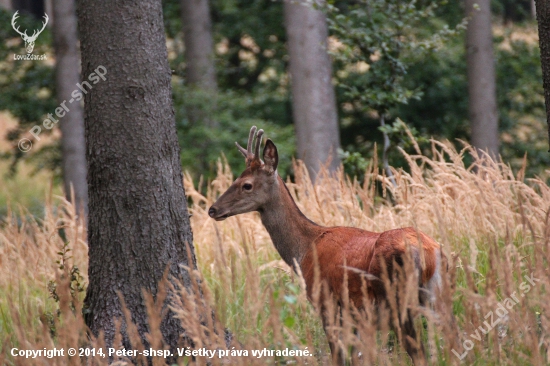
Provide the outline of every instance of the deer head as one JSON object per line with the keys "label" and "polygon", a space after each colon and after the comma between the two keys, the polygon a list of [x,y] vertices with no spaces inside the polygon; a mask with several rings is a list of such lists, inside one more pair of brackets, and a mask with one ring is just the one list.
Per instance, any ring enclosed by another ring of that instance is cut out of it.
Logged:
{"label": "deer head", "polygon": [[15,21],[19,16],[17,10],[13,15],[11,24],[13,28],[16,32],[20,34],[25,43],[26,52],[31,54],[34,48],[35,42],[38,36],[45,28],[47,24],[49,19],[46,13],[44,16],[45,20],[41,29],[39,30],[34,30],[33,34],[30,36],[27,35],[27,29],[23,32],[19,31],[19,26],[16,27]]}
{"label": "deer head", "polygon": [[238,214],[255,211],[261,211],[271,200],[277,187],[277,174],[278,156],[277,149],[274,143],[268,138],[263,153],[263,162],[259,157],[259,152],[262,140],[263,130],[256,131],[256,126],[253,126],[250,131],[248,142],[247,149],[242,148],[237,142],[236,145],[240,152],[244,155],[246,163],[246,168],[242,174],[237,178],[229,188],[211,207],[208,212],[209,216],[219,221]]}

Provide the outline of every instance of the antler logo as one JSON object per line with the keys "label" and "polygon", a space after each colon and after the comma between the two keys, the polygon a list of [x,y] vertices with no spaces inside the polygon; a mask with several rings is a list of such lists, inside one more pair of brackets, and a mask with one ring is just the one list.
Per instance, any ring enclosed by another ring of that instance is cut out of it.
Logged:
{"label": "antler logo", "polygon": [[16,32],[20,34],[25,43],[25,47],[28,54],[32,53],[34,48],[35,42],[38,36],[45,28],[47,24],[49,19],[46,13],[44,16],[45,21],[43,23],[42,29],[38,30],[34,30],[33,34],[30,36],[27,35],[27,29],[23,32],[19,31],[19,26],[16,27],[15,21],[19,16],[17,10],[12,18],[12,22],[11,23],[13,28]]}

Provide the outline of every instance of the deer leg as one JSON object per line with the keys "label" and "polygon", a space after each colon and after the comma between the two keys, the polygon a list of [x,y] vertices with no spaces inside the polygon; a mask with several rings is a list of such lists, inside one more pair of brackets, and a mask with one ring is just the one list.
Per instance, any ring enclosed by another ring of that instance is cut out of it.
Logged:
{"label": "deer leg", "polygon": [[[332,323],[329,318],[329,315],[324,312],[322,319],[323,326],[329,345],[331,353],[332,364],[339,366],[345,366],[345,357],[344,353],[338,344],[339,337],[336,330],[332,329],[331,328]],[[342,317],[338,316],[339,320],[338,322],[341,327],[341,318]]]}
{"label": "deer leg", "polygon": [[[351,357],[351,365],[359,365],[362,358],[362,354],[358,351],[357,347],[353,344],[350,351]],[[357,327],[354,327],[354,331],[353,329],[354,334],[359,342],[360,338],[359,332]]]}
{"label": "deer leg", "polygon": [[414,325],[414,320],[411,311],[407,309],[407,314],[406,319],[400,322],[400,328],[401,338],[404,347],[406,351],[409,355],[413,361],[414,365],[426,365],[426,360],[424,348],[422,343],[420,339],[418,339]]}

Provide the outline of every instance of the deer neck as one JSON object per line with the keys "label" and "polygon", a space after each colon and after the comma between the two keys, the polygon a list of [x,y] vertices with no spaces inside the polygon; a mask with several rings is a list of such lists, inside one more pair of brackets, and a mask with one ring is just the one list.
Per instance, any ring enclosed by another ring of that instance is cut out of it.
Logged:
{"label": "deer neck", "polygon": [[307,218],[299,209],[295,203],[283,180],[277,176],[277,183],[274,187],[274,193],[271,200],[260,210],[261,219],[268,232],[275,247],[284,261],[294,268],[294,259],[299,264],[315,239],[321,234],[323,227],[316,224]]}

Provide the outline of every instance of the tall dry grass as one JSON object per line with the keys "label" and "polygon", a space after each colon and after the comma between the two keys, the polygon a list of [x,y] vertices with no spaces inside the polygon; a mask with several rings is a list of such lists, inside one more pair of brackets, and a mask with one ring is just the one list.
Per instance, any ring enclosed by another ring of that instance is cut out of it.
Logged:
{"label": "tall dry grass", "polygon": [[[408,294],[397,315],[406,307],[418,315],[417,326],[427,350],[430,364],[538,365],[548,363],[548,350],[550,298],[547,293],[550,283],[546,268],[550,262],[548,215],[550,189],[543,179],[524,177],[523,169],[515,174],[505,163],[478,156],[468,145],[458,152],[447,144],[433,141],[431,156],[404,154],[410,165],[410,173],[394,169],[396,187],[375,168],[367,172],[364,185],[343,176],[324,177],[320,185],[313,185],[300,161],[294,165],[295,182],[287,182],[299,208],[312,220],[325,226],[347,225],[375,231],[413,225],[441,242],[448,261],[449,271],[433,309],[419,308],[414,297]],[[217,223],[208,217],[207,208],[233,181],[229,168],[220,163],[218,175],[204,195],[186,178],[186,192],[191,201],[191,220],[199,268],[196,277],[202,283],[204,298],[177,287],[172,307],[198,348],[248,350],[249,355],[211,359],[211,364],[276,364],[288,362],[303,365],[330,364],[330,354],[317,312],[307,301],[302,281],[279,258],[257,214],[245,214]],[[9,216],[0,228],[0,335],[2,339],[1,364],[82,364],[85,359],[67,357],[28,359],[9,356],[10,348],[34,349],[101,345],[101,340],[88,340],[79,310],[71,310],[66,277],[55,262],[64,243],[57,232],[62,225],[72,249],[70,262],[86,273],[85,233],[73,216],[69,205],[59,198],[48,202],[45,217],[35,221],[20,214]],[[341,348],[351,356],[359,364],[395,365],[411,362],[387,327],[377,332],[376,316],[390,318],[390,312],[367,308],[368,317],[347,306],[343,311],[344,325],[332,324],[331,335],[340,339]],[[253,357],[250,350],[306,349],[314,355],[309,357]],[[162,349],[155,303],[148,299],[151,321],[151,344]],[[56,312],[59,307],[61,315],[55,326],[57,334],[54,338],[41,313]],[[61,300],[59,304],[48,298],[47,281],[57,278]],[[404,272],[405,282],[394,285],[400,293],[414,293],[410,272]],[[228,349],[221,329],[225,326],[233,331],[234,339]],[[180,364],[206,364],[207,358],[180,358]],[[474,164],[468,168],[464,162],[465,153],[474,155]],[[106,364],[107,358],[87,358],[94,364]],[[218,324],[204,316],[215,310]],[[134,335],[134,349],[142,347]],[[155,358],[154,364],[162,364],[165,359]],[[129,361],[122,357],[116,361],[122,363]],[[352,319],[360,318],[356,328]],[[507,311],[497,310],[508,305]]]}

